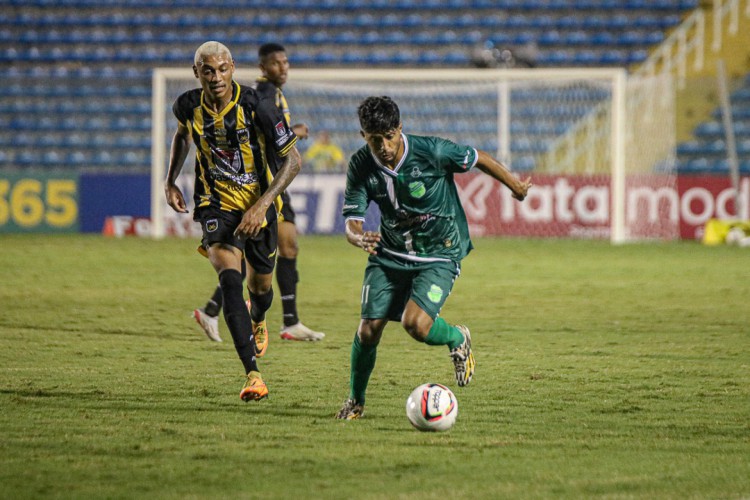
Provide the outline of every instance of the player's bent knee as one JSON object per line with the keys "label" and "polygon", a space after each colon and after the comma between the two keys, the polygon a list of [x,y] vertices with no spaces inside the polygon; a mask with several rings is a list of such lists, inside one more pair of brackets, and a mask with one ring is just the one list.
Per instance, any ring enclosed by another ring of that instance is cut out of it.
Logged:
{"label": "player's bent knee", "polygon": [[357,332],[361,343],[365,345],[371,345],[378,344],[382,335],[382,332],[388,320],[376,320],[362,319]]}
{"label": "player's bent knee", "polygon": [[418,317],[413,319],[404,317],[402,320],[402,326],[411,337],[420,342],[424,342],[426,338],[429,333],[431,325],[426,325],[424,321],[419,321]]}

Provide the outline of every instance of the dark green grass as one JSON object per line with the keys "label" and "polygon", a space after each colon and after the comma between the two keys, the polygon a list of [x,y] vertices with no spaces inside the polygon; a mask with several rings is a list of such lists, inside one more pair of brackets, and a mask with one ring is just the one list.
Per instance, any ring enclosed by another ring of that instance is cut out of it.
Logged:
{"label": "dark green grass", "polygon": [[[477,240],[443,313],[448,321],[467,323],[472,329],[478,366],[472,386],[456,388],[446,350],[415,343],[394,323],[387,328],[369,390],[366,418],[351,423],[331,418],[347,394],[349,348],[358,319],[360,283],[366,256],[339,237],[306,237],[301,240],[300,308],[304,322],[328,334],[320,344],[282,342],[275,334],[261,367],[272,396],[264,402],[245,404],[237,398],[244,376],[222,321],[223,345],[208,342],[189,314],[205,302],[217,280],[190,240],[117,240],[80,236],[1,236],[0,241],[0,493],[3,498],[487,498],[748,498],[750,485],[750,251],[736,248],[708,248],[689,243],[620,246],[584,241]],[[447,434],[424,434],[411,429],[404,415],[404,401],[413,387],[427,381],[445,382],[456,391],[460,407],[457,425]],[[269,316],[274,333],[279,327],[278,299]]]}

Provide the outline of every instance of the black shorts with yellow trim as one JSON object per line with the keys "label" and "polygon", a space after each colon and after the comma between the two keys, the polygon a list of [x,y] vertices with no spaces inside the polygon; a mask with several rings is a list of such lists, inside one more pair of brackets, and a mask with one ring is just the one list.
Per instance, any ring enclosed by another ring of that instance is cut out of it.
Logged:
{"label": "black shorts with yellow trim", "polygon": [[207,256],[207,250],[211,245],[219,243],[233,246],[243,251],[248,264],[259,274],[272,274],[275,264],[278,240],[278,222],[275,216],[266,218],[271,220],[260,232],[256,237],[248,238],[242,238],[235,236],[234,232],[242,220],[243,212],[237,211],[226,211],[213,207],[204,207],[196,210],[193,218],[201,224],[203,234],[201,244],[198,250],[202,255]]}
{"label": "black shorts with yellow trim", "polygon": [[282,201],[283,203],[281,211],[281,216],[283,221],[292,223],[293,225],[295,222],[295,217],[296,215],[292,207],[291,198],[287,191],[284,191],[281,195]]}

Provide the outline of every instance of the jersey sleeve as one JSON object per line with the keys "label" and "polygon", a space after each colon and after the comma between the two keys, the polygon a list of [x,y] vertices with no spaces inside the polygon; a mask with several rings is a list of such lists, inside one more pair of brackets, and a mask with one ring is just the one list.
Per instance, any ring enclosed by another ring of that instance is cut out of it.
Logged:
{"label": "jersey sleeve", "polygon": [[263,98],[258,101],[258,106],[256,110],[256,118],[261,129],[266,137],[273,145],[276,153],[281,157],[285,157],[297,142],[297,137],[289,125],[282,111],[277,107],[273,98]]}
{"label": "jersey sleeve", "polygon": [[189,118],[188,114],[190,110],[187,101],[187,95],[183,94],[176,99],[172,107],[172,111],[177,120],[183,125],[187,125]]}
{"label": "jersey sleeve", "polygon": [[352,219],[365,220],[365,215],[369,202],[366,186],[366,179],[358,173],[357,161],[355,155],[350,161],[347,171],[347,177],[342,214],[345,219]]}
{"label": "jersey sleeve", "polygon": [[478,160],[478,153],[476,149],[470,146],[460,145],[448,140],[439,138],[435,138],[435,145],[434,149],[439,165],[448,171],[458,173],[467,172],[475,166]]}

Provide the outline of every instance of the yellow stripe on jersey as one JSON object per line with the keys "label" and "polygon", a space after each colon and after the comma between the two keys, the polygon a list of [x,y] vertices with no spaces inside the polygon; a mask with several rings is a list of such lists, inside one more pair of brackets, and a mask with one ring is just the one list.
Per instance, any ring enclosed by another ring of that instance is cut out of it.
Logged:
{"label": "yellow stripe on jersey", "polygon": [[278,156],[285,157],[289,152],[296,144],[298,138],[295,136],[293,140],[288,143],[282,150],[278,152]]}
{"label": "yellow stripe on jersey", "polygon": [[[201,152],[207,150],[208,146],[203,136],[204,120],[202,107],[196,107],[193,113],[193,120],[191,126],[195,134],[201,137],[201,147],[196,149],[196,162],[200,163],[203,156]],[[206,174],[207,172],[205,168],[201,168],[199,179],[203,186],[203,193],[200,197],[198,207],[204,207],[210,205],[210,186]]]}
{"label": "yellow stripe on jersey", "polygon": [[[252,167],[253,172],[255,169],[255,160],[249,140],[248,142],[239,144],[240,149],[246,171],[250,170],[248,166]],[[238,130],[246,128],[248,126],[244,111],[240,106],[237,111],[237,128]]]}
{"label": "yellow stripe on jersey", "polygon": [[291,127],[291,117],[289,107],[286,99],[281,89],[277,87],[276,101],[276,105],[282,112],[284,116],[288,126]]}

